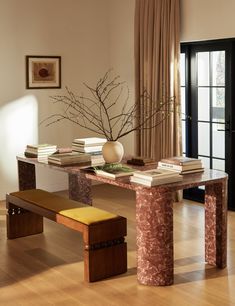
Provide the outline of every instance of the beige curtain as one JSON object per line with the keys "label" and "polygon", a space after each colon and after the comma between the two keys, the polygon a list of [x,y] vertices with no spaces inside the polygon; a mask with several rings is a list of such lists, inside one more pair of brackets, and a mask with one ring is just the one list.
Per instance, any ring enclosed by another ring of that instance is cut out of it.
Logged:
{"label": "beige curtain", "polygon": [[[158,125],[152,129],[144,129],[137,133],[136,151],[137,155],[152,157],[158,160],[164,157],[179,155],[182,153],[181,144],[180,98],[179,71],[180,40],[179,35],[179,0],[136,0],[135,17],[135,63],[136,99],[138,100],[145,90],[151,97],[151,105],[152,109],[169,99],[174,97],[172,107],[172,109],[164,113],[165,119]],[[144,116],[145,111],[140,103],[139,113]],[[153,125],[158,118],[154,118],[151,124]]]}

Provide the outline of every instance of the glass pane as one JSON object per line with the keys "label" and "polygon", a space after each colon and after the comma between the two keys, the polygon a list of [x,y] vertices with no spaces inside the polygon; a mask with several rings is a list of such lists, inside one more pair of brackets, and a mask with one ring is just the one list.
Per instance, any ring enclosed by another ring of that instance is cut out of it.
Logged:
{"label": "glass pane", "polygon": [[197,53],[198,67],[198,86],[209,86],[209,52],[199,52]]}
{"label": "glass pane", "polygon": [[213,106],[212,113],[213,121],[224,122],[225,120],[225,88],[213,88],[212,93],[212,102]]}
{"label": "glass pane", "polygon": [[181,119],[185,119],[186,115],[185,117],[185,110],[186,112],[185,107],[185,87],[181,87]]}
{"label": "glass pane", "polygon": [[206,123],[198,122],[198,154],[200,155],[204,155],[209,156],[210,154],[210,134],[209,123]]}
{"label": "glass pane", "polygon": [[223,130],[225,129],[225,125],[223,124],[213,124],[212,127],[213,139],[212,155],[214,157],[225,158],[225,132],[223,131],[218,131],[218,129],[222,129]]}
{"label": "glass pane", "polygon": [[210,119],[209,102],[209,96],[210,92],[209,88],[198,88],[198,120],[202,120],[209,121]]}
{"label": "glass pane", "polygon": [[198,155],[199,160],[200,158],[202,162],[204,168],[210,168],[210,158],[199,156]]}
{"label": "glass pane", "polygon": [[212,159],[214,160],[212,160],[213,164],[213,169],[224,171],[225,171],[225,160]]}
{"label": "glass pane", "polygon": [[185,86],[185,53],[181,53],[180,56],[180,78],[181,86]]}
{"label": "glass pane", "polygon": [[225,84],[225,51],[214,51],[216,52],[211,52],[212,62],[212,82],[213,86],[224,86]]}
{"label": "glass pane", "polygon": [[183,152],[186,152],[186,137],[185,132],[186,132],[185,128],[186,122],[184,121],[182,121],[182,146]]}

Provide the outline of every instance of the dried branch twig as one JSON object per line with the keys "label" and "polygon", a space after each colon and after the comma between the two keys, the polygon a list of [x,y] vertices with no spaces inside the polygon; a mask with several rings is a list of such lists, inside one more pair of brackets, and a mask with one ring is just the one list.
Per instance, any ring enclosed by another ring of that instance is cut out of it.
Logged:
{"label": "dried branch twig", "polygon": [[[111,72],[109,69],[105,74],[97,83],[94,88],[88,84],[84,83],[85,88],[89,91],[90,95],[86,96],[82,95],[78,96],[74,94],[71,90],[66,87],[66,95],[58,95],[51,97],[54,103],[59,103],[66,108],[61,113],[57,113],[48,117],[41,122],[48,126],[63,120],[67,120],[81,127],[89,130],[103,136],[110,141],[115,141],[135,131],[149,129],[151,129],[161,124],[173,111],[173,106],[175,102],[174,97],[167,98],[163,97],[158,103],[153,103],[151,96],[145,91],[138,101],[132,105],[128,106],[129,96],[129,89],[124,82],[119,81],[120,76],[111,77]],[[121,106],[117,105],[121,102],[121,98],[124,101]],[[119,112],[117,112],[117,107],[119,107]]]}

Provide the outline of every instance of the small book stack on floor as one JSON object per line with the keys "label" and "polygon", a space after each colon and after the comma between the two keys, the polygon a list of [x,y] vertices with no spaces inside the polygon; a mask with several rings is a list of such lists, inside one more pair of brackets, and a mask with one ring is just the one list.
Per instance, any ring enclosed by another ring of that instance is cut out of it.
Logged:
{"label": "small book stack on floor", "polygon": [[130,179],[131,183],[136,183],[151,187],[152,186],[154,186],[164,184],[174,183],[175,182],[182,181],[182,176],[178,173],[173,171],[162,169],[152,169],[154,170],[138,171],[134,172]]}
{"label": "small book stack on floor", "polygon": [[202,163],[200,159],[186,157],[180,156],[182,157],[175,157],[163,159],[158,163],[158,169],[166,169],[177,172],[181,174],[188,174],[192,173],[203,172],[204,170]]}
{"label": "small book stack on floor", "polygon": [[102,153],[102,148],[104,144],[107,140],[105,138],[95,137],[91,137],[89,138],[82,138],[74,139],[72,145],[72,149],[74,152],[87,153],[91,155],[92,156],[91,159],[92,165],[104,164],[104,161]]}
{"label": "small book stack on floor", "polygon": [[56,145],[48,144],[39,144],[35,145],[27,145],[24,153],[26,157],[39,158],[37,159],[43,160],[48,158],[48,156],[56,152],[57,151],[57,147]]}
{"label": "small book stack on floor", "polygon": [[91,161],[91,156],[92,155],[83,153],[75,152],[70,152],[68,153],[63,153],[53,154],[48,157],[48,163],[54,164],[62,166],[78,164],[83,163],[90,163]]}

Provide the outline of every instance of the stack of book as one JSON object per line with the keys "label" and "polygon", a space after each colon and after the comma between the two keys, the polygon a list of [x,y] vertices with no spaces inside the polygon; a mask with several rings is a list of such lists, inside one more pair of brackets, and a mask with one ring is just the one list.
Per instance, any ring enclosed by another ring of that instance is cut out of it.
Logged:
{"label": "stack of book", "polygon": [[182,181],[182,176],[178,173],[173,171],[162,169],[152,169],[154,170],[138,171],[134,172],[130,179],[131,183],[136,183],[151,187],[151,186],[155,186],[159,185],[172,183]]}
{"label": "stack of book", "polygon": [[72,143],[72,150],[75,151],[85,153],[97,154],[101,154],[102,152],[102,147],[106,141],[106,139],[104,138],[95,137],[91,137],[89,138],[84,138],[74,139]]}
{"label": "stack of book", "polygon": [[104,163],[104,161],[102,153],[102,148],[104,144],[107,140],[105,138],[95,137],[92,137],[88,138],[84,138],[74,139],[72,143],[72,149],[74,152],[87,153],[91,155],[92,155],[91,160],[92,164],[96,165]]}
{"label": "stack of book", "polygon": [[200,159],[185,157],[180,156],[182,157],[175,157],[163,159],[158,163],[158,169],[166,169],[177,172],[181,174],[187,174],[194,173],[203,172],[204,170],[201,160]]}
{"label": "stack of book", "polygon": [[48,144],[39,144],[35,145],[27,145],[24,153],[26,157],[38,158],[38,159],[42,160],[47,159],[49,155],[55,153],[57,149],[57,147],[56,145]]}
{"label": "stack of book", "polygon": [[90,165],[91,160],[91,156],[92,155],[83,153],[75,152],[70,152],[68,153],[58,153],[53,154],[48,157],[48,163],[54,164],[62,166],[78,164],[85,163],[83,164],[89,163]]}
{"label": "stack of book", "polygon": [[127,160],[127,164],[129,164],[141,166],[150,165],[155,163],[157,162],[152,159],[152,158],[137,156],[136,157],[132,157],[132,158]]}

